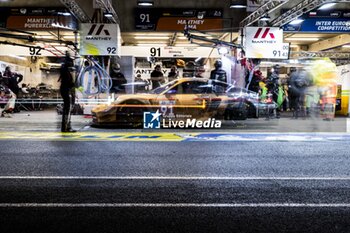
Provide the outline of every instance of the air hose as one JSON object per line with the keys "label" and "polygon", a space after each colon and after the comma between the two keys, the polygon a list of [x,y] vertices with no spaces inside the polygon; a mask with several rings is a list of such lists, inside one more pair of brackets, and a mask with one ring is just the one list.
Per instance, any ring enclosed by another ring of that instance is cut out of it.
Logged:
{"label": "air hose", "polygon": [[86,95],[97,95],[101,93],[108,93],[112,86],[112,80],[111,78],[104,68],[99,65],[98,62],[90,58],[83,60],[77,79],[77,83],[79,87],[82,87],[82,93]]}

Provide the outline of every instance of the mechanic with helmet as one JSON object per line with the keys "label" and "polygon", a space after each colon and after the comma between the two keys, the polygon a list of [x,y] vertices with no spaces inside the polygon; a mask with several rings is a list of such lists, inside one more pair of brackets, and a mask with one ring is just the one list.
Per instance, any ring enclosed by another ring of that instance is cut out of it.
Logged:
{"label": "mechanic with helmet", "polygon": [[227,76],[226,71],[222,69],[222,61],[220,60],[216,60],[214,64],[215,69],[211,71],[210,78],[210,79],[217,80],[224,82],[227,82]]}

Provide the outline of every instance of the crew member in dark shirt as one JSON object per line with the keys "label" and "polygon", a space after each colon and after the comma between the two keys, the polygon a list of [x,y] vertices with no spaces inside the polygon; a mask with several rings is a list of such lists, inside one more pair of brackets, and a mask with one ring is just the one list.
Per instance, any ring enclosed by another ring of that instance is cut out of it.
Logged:
{"label": "crew member in dark shirt", "polygon": [[64,102],[62,116],[61,132],[77,132],[71,128],[71,111],[73,104],[74,106],[75,98],[75,90],[74,86],[75,86],[72,74],[70,72],[74,70],[74,66],[72,58],[70,58],[69,54],[67,51],[65,58],[64,64],[62,64],[60,71],[60,76],[59,80],[61,83],[60,88],[60,92]]}
{"label": "crew member in dark shirt", "polygon": [[227,76],[226,71],[222,69],[222,61],[220,60],[216,60],[215,65],[214,63],[215,69],[211,71],[210,79],[217,80],[224,82],[227,82]]}
{"label": "crew member in dark shirt", "polygon": [[161,72],[161,67],[160,65],[156,65],[154,70],[152,71],[151,76],[152,85],[152,89],[154,89],[160,86],[161,86],[161,82],[165,81],[164,80],[164,77],[162,71]]}

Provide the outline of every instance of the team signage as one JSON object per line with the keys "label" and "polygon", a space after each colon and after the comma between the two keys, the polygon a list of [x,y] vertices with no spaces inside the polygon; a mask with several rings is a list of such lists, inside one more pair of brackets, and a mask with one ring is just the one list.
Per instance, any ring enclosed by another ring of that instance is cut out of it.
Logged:
{"label": "team signage", "polygon": [[118,51],[120,47],[118,43],[121,41],[117,38],[120,37],[119,24],[95,24],[81,24],[80,37],[81,42],[80,55],[106,56],[113,56],[119,55]]}
{"label": "team signage", "polygon": [[184,47],[162,46],[146,47],[138,46],[121,46],[121,56],[148,57],[164,57],[168,58],[172,57],[176,57],[180,58],[184,57],[189,58],[208,57],[217,58],[221,57],[217,51],[219,50],[208,47],[200,47],[196,46],[190,47]]}
{"label": "team signage", "polygon": [[222,9],[177,9],[141,8],[137,8],[135,14],[135,29],[145,31],[183,31],[186,26],[190,29],[197,30],[208,30],[223,29],[223,13]]}
{"label": "team signage", "polygon": [[350,18],[338,18],[334,19],[330,18],[309,18],[299,25],[292,25],[288,24],[283,27],[283,30],[287,32],[305,32],[326,33],[349,33],[350,31]]}
{"label": "team signage", "polygon": [[64,46],[55,46],[54,48],[50,47],[44,48],[46,47],[33,46],[29,46],[27,47],[10,45],[0,44],[0,56],[7,56],[11,55],[20,56],[43,56],[48,57],[53,56],[57,56],[59,57],[64,56],[65,52],[68,48]]}
{"label": "team signage", "polygon": [[[77,24],[75,19],[70,15],[62,15],[62,12],[67,12],[67,10],[63,8],[2,8],[0,11],[0,25],[11,29],[28,30],[47,30],[58,29],[52,24],[58,24],[67,29],[73,30],[77,29]],[[63,27],[59,30],[65,30]]]}
{"label": "team signage", "polygon": [[277,57],[278,53],[275,52],[278,51],[282,52],[283,46],[283,30],[277,27],[245,27],[245,49],[247,58],[259,58],[280,59],[282,55]]}

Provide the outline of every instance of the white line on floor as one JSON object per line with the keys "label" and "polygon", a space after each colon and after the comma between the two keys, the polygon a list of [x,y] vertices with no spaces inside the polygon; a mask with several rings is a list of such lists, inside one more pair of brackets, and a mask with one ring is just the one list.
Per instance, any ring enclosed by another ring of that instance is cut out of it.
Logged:
{"label": "white line on floor", "polygon": [[138,208],[136,207],[143,208],[196,208],[278,208],[282,207],[289,208],[350,208],[350,203],[0,203],[0,208]]}
{"label": "white line on floor", "polygon": [[336,181],[349,181],[350,177],[345,176],[343,177],[283,177],[273,177],[269,176],[265,177],[264,176],[240,177],[224,177],[216,176],[218,177],[192,176],[183,176],[185,177],[177,176],[0,176],[0,180],[13,180],[17,179],[22,180],[20,179],[27,180],[312,180],[329,181],[327,180]]}

